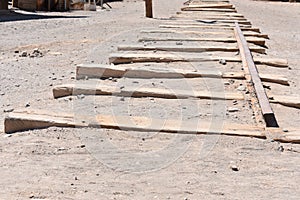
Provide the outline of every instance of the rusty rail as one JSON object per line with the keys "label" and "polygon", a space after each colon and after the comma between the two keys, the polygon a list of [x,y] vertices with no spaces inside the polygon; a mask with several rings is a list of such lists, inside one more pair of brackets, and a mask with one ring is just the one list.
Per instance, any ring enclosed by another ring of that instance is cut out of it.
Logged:
{"label": "rusty rail", "polygon": [[238,23],[236,21],[234,30],[241,56],[244,69],[248,69],[249,73],[246,77],[247,79],[252,81],[255,91],[256,95],[258,99],[262,114],[265,121],[267,127],[279,127],[274,113],[270,105],[270,103],[264,89],[255,64],[254,63],[253,58],[245,38]]}

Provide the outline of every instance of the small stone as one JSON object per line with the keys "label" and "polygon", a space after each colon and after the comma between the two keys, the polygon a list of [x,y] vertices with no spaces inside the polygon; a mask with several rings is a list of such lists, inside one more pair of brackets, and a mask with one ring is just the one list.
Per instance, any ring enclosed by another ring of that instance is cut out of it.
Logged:
{"label": "small stone", "polygon": [[242,85],[238,87],[237,90],[240,91],[246,91],[246,87]]}
{"label": "small stone", "polygon": [[8,113],[9,112],[13,112],[14,110],[14,108],[7,108],[3,110],[3,112]]}
{"label": "small stone", "polygon": [[281,152],[285,151],[284,150],[284,147],[283,146],[279,146],[277,150]]}
{"label": "small stone", "polygon": [[136,84],[140,83],[138,81],[133,81],[132,83]]}
{"label": "small stone", "polygon": [[220,64],[225,65],[227,64],[225,59],[220,59],[219,62]]}
{"label": "small stone", "polygon": [[121,96],[120,101],[125,101],[125,99],[126,98],[122,97]]}
{"label": "small stone", "polygon": [[228,112],[238,112],[239,110],[239,108],[231,107],[229,107],[228,110]]}
{"label": "small stone", "polygon": [[230,85],[230,83],[228,82],[224,82],[224,85]]}
{"label": "small stone", "polygon": [[4,92],[0,92],[0,95],[3,96],[6,94]]}
{"label": "small stone", "polygon": [[78,97],[76,98],[80,99],[84,99],[85,97],[85,95],[83,94],[81,94],[76,96]]}
{"label": "small stone", "polygon": [[234,165],[231,165],[231,169],[234,171],[239,171],[239,170],[238,166]]}
{"label": "small stone", "polygon": [[289,130],[287,129],[283,129],[283,132],[289,132]]}
{"label": "small stone", "polygon": [[19,53],[19,50],[15,50],[14,53]]}
{"label": "small stone", "polygon": [[238,103],[238,101],[237,100],[233,100],[233,105],[237,105]]}
{"label": "small stone", "polygon": [[176,42],[176,45],[183,45],[183,43],[181,42]]}
{"label": "small stone", "polygon": [[39,49],[38,48],[34,48],[36,49],[33,49],[33,53],[40,53]]}
{"label": "small stone", "polygon": [[30,107],[30,102],[27,102],[25,105],[25,107]]}
{"label": "small stone", "polygon": [[27,57],[28,53],[26,51],[22,51],[20,55],[22,57]]}

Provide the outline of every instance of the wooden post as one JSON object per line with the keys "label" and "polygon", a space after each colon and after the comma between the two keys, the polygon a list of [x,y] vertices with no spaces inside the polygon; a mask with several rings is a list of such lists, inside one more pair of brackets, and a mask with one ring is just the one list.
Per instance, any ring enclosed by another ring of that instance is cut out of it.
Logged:
{"label": "wooden post", "polygon": [[153,18],[152,4],[152,0],[145,0],[146,8],[146,17],[151,18]]}
{"label": "wooden post", "polygon": [[0,10],[8,10],[8,0],[0,0]]}

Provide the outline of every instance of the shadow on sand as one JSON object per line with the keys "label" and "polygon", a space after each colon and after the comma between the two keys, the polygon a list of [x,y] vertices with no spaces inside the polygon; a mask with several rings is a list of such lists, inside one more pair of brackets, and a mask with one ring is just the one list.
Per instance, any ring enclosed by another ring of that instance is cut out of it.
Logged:
{"label": "shadow on sand", "polygon": [[11,10],[7,10],[9,11],[1,12],[0,13],[0,22],[20,21],[29,20],[49,19],[66,18],[74,19],[75,18],[86,18],[89,16],[70,16],[54,15],[50,15],[34,13],[30,12],[22,13]]}

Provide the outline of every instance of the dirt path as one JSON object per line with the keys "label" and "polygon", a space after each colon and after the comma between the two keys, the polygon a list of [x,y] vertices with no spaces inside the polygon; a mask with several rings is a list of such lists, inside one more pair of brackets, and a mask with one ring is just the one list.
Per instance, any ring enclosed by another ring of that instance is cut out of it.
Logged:
{"label": "dirt path", "polygon": [[[37,130],[11,135],[0,134],[0,169],[1,182],[0,199],[212,199],[298,199],[300,188],[299,158],[300,146],[293,144],[283,144],[267,140],[225,136],[213,136],[203,135],[199,136],[141,133],[99,129],[84,129],[51,128],[44,130]],[[137,30],[158,26],[162,21],[143,18],[143,1],[126,1],[122,3],[112,3],[113,10],[94,13],[77,12],[71,13],[50,13],[49,15],[67,16],[70,18],[57,18],[10,22],[0,22],[0,56],[1,82],[0,89],[1,111],[26,107],[41,108],[48,106],[61,110],[71,109],[84,112],[89,112],[78,106],[80,101],[100,106],[103,112],[108,106],[118,104],[121,99],[101,99],[85,98],[81,100],[76,98],[53,100],[50,89],[55,85],[72,82],[74,78],[75,66],[80,63],[107,63],[109,53],[116,51],[116,46],[121,43],[129,43],[137,40]],[[258,2],[248,1],[234,1],[239,11],[271,37],[268,54],[290,59],[291,69],[287,74],[295,82],[289,89],[285,87],[283,93],[299,93],[299,79],[291,74],[298,74],[299,70],[296,65],[299,60],[297,54],[299,39],[299,29],[294,30],[299,18],[297,5],[293,5]],[[156,17],[164,18],[174,14],[182,5],[183,0],[167,0],[160,4],[155,2]],[[278,106],[274,111],[280,113],[280,122],[289,127],[297,127],[299,123],[299,111],[292,109],[285,110]],[[137,109],[133,115],[145,112],[146,107],[157,113],[164,109],[170,111],[170,115],[178,116],[177,106],[170,105],[162,100],[159,104],[164,107],[152,106],[150,98],[148,103]],[[32,58],[18,56],[22,51],[32,52],[38,46],[44,56]],[[198,117],[191,107],[187,104],[186,117]],[[138,102],[127,102],[129,110],[133,111]],[[287,37],[282,30],[292,30],[294,37]],[[281,30],[272,18],[287,26]],[[289,18],[291,12],[295,13],[293,20],[282,21]],[[238,167],[238,171],[232,170],[233,165]],[[292,120],[286,115],[292,115]],[[2,119],[5,113],[1,112]],[[18,49],[20,53],[14,53]]]}

